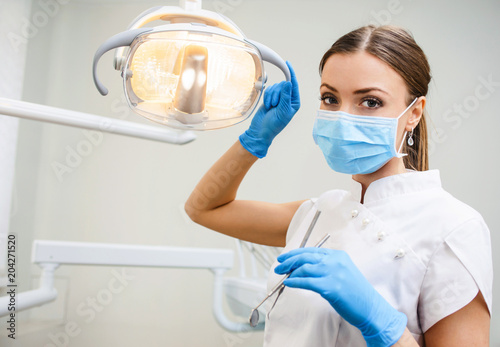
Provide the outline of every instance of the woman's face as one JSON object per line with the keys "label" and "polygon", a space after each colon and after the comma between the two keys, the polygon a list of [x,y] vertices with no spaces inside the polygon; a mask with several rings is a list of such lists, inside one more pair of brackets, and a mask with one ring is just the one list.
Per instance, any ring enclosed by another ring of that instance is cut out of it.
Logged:
{"label": "woman's face", "polygon": [[[396,118],[406,109],[409,95],[403,78],[387,64],[374,56],[366,52],[359,52],[350,54],[335,54],[328,58],[323,69],[320,90],[321,104],[320,109],[334,111],[343,111],[349,114],[371,116]],[[411,112],[407,112],[399,121],[398,130],[398,145],[401,141],[405,130],[410,131],[412,127],[406,124]]]}

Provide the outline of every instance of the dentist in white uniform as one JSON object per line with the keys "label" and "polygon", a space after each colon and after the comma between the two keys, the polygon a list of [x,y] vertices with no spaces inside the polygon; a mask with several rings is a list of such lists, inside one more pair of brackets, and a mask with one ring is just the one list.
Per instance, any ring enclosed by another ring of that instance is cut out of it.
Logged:
{"label": "dentist in white uniform", "polygon": [[[285,247],[269,277],[269,288],[273,287],[285,274],[290,273],[285,289],[276,297],[266,319],[265,346],[425,346],[429,347],[468,346],[488,346],[492,295],[492,263],[489,231],[480,214],[442,189],[438,170],[428,170],[427,133],[424,109],[430,76],[430,70],[425,54],[405,29],[388,26],[378,27],[366,26],[348,33],[335,42],[321,60],[321,106],[315,119],[313,139],[322,151],[329,166],[335,171],[353,175],[351,190],[331,190],[317,198],[281,204],[236,199],[237,190],[246,173],[257,160],[265,157],[273,139],[288,123],[300,107],[298,83],[291,65],[292,80],[274,85],[265,92],[263,104],[252,120],[250,127],[202,178],[186,203],[186,211],[195,222],[228,235],[260,244]],[[322,212],[308,243],[312,245],[328,231],[332,236],[321,249],[308,247],[297,249],[317,209]],[[216,177],[225,177],[223,185]]]}

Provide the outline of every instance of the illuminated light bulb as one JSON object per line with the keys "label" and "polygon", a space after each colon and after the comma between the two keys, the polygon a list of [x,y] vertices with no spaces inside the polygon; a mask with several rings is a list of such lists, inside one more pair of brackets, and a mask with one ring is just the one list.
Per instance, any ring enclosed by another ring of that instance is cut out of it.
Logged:
{"label": "illuminated light bulb", "polygon": [[[209,51],[211,59],[209,63],[209,74],[210,78],[207,87],[207,105],[221,108],[236,109],[247,101],[251,94],[255,86],[256,71],[254,59],[248,52],[237,47],[233,47],[222,45],[209,45]],[[226,118],[223,114],[217,113],[222,118]],[[218,118],[219,116],[213,116]]]}
{"label": "illuminated light bulb", "polygon": [[259,54],[254,47],[229,37],[213,34],[203,34],[181,31],[175,32],[162,32],[146,35],[131,53],[127,65],[130,72],[126,74],[125,87],[131,105],[136,112],[150,119],[163,124],[193,127],[197,129],[218,127],[243,120],[255,106],[260,94],[260,88],[256,87],[257,82],[262,83],[262,71]]}
{"label": "illuminated light bulb", "polygon": [[204,116],[206,95],[207,82],[208,48],[199,45],[191,44],[186,47],[184,51],[181,72],[175,95],[173,104],[177,118],[180,122],[189,124],[192,123],[198,123],[202,121]]}
{"label": "illuminated light bulb", "polygon": [[132,78],[130,78],[131,87],[137,97],[144,101],[159,102],[157,101],[167,102],[171,102],[178,80],[178,75],[172,74],[172,61],[175,61],[179,52],[179,48],[172,42],[156,41],[147,41],[140,45],[134,55],[130,68],[132,72]]}

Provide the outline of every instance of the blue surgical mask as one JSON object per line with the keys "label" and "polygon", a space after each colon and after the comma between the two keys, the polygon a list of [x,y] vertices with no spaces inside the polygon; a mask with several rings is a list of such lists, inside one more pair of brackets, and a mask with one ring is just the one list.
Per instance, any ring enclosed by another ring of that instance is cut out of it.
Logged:
{"label": "blue surgical mask", "polygon": [[373,173],[383,166],[393,157],[402,157],[407,154],[400,154],[406,131],[398,150],[396,144],[398,121],[416,102],[417,97],[397,118],[376,117],[370,116],[353,115],[340,111],[334,111],[318,110],[313,130],[313,138],[322,151],[330,167],[335,171],[352,175]]}

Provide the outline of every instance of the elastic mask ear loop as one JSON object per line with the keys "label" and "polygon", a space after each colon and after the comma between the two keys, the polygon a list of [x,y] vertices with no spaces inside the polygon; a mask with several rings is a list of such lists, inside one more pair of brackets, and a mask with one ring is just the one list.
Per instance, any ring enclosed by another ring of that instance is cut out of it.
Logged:
{"label": "elastic mask ear loop", "polygon": [[[407,131],[405,131],[399,148],[397,152],[399,158],[409,155],[406,153],[400,153],[402,149],[407,133]],[[418,99],[418,97],[412,101],[412,102],[397,118],[397,120],[403,116],[416,102]]]}
{"label": "elastic mask ear loop", "polygon": [[403,137],[402,141],[397,153],[399,158],[403,157],[408,155],[408,153],[400,153],[402,149],[404,142],[404,141],[406,137],[407,131],[405,131]]}

